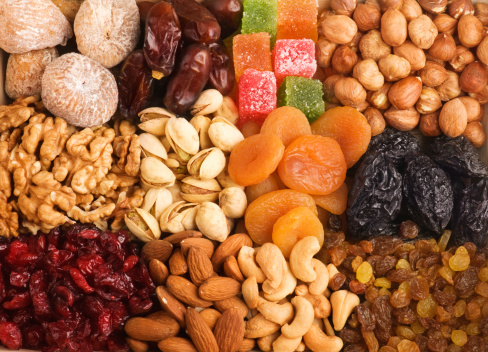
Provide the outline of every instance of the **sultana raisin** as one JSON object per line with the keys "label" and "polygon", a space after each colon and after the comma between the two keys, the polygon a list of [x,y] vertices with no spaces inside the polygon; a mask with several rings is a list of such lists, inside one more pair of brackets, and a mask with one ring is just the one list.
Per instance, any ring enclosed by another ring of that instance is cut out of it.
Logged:
{"label": "sultana raisin", "polygon": [[379,291],[376,287],[372,286],[368,286],[365,292],[365,298],[367,301],[372,303],[373,302],[379,297]]}
{"label": "sultana raisin", "polygon": [[364,330],[371,331],[375,329],[376,323],[375,316],[372,311],[363,304],[361,304],[356,307],[356,312],[359,322]]}
{"label": "sultana raisin", "polygon": [[383,257],[375,263],[374,267],[375,269],[375,275],[379,277],[385,276],[389,271],[395,267],[397,260],[396,258],[390,255],[386,255],[388,256]]}
{"label": "sultana raisin", "polygon": [[342,273],[336,273],[329,283],[329,287],[334,291],[336,291],[340,289],[342,287],[346,280],[346,275],[345,275]]}
{"label": "sultana raisin", "polygon": [[370,264],[369,262],[365,261],[360,264],[356,272],[356,277],[358,281],[364,284],[368,283],[373,277],[373,269]]}
{"label": "sultana raisin", "polygon": [[398,324],[409,325],[407,324],[412,324],[417,321],[417,317],[414,311],[409,307],[405,307],[403,308],[395,309],[393,310],[393,314],[395,317]]}
{"label": "sultana raisin", "polygon": [[344,342],[350,344],[352,344],[357,343],[361,341],[361,337],[360,333],[355,330],[347,328],[343,328],[339,333],[339,335]]}
{"label": "sultana raisin", "polygon": [[436,313],[437,303],[434,298],[433,295],[429,295],[426,299],[422,300],[420,300],[417,304],[417,313],[420,317],[427,318],[431,318],[435,317]]}
{"label": "sultana raisin", "polygon": [[410,288],[410,292],[413,300],[421,300],[427,298],[430,289],[428,281],[424,278],[420,276],[417,276],[412,278],[408,280],[408,283]]}
{"label": "sultana raisin", "polygon": [[418,225],[414,222],[410,220],[405,220],[407,221],[403,221],[400,225],[400,229],[399,234],[401,238],[406,239],[414,239],[418,236],[419,230],[419,229]]}
{"label": "sultana raisin", "polygon": [[379,349],[379,343],[376,337],[374,332],[372,331],[367,330],[362,327],[361,330],[362,335],[365,343],[366,343],[369,352],[377,352]]}
{"label": "sultana raisin", "polygon": [[459,297],[464,298],[471,296],[474,292],[474,290],[478,281],[478,272],[477,268],[470,267],[464,271],[457,273],[454,279],[454,286]]}
{"label": "sultana raisin", "polygon": [[402,308],[406,307],[410,304],[411,298],[411,296],[409,292],[402,290],[395,290],[390,298],[390,304],[395,308]]}
{"label": "sultana raisin", "polygon": [[386,274],[387,279],[388,279],[393,282],[400,283],[408,280],[414,276],[416,274],[406,269],[396,269],[389,271],[387,275]]}
{"label": "sultana raisin", "polygon": [[447,346],[447,340],[441,336],[442,337],[435,337],[429,338],[427,343],[428,345],[429,350],[433,352],[443,352],[446,350]]}
{"label": "sultana raisin", "polygon": [[373,254],[383,255],[383,256],[387,255],[391,255],[399,248],[404,244],[401,239],[395,237],[385,236],[379,236],[372,239],[371,240],[373,247]]}
{"label": "sultana raisin", "polygon": [[404,339],[406,340],[403,340],[399,343],[397,348],[398,350],[398,352],[418,352],[420,351],[419,347],[416,342],[411,341]]}
{"label": "sultana raisin", "polygon": [[361,295],[365,293],[367,288],[367,285],[356,280],[351,280],[349,283],[349,288],[351,292],[357,294],[361,294]]}

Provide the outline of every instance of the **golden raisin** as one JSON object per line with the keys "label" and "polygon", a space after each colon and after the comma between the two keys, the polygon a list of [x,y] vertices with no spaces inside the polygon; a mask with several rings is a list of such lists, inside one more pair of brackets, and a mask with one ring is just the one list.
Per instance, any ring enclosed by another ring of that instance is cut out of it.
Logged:
{"label": "golden raisin", "polygon": [[364,284],[368,283],[373,277],[373,270],[370,263],[366,261],[360,264],[356,272],[356,277],[358,281]]}
{"label": "golden raisin", "polygon": [[388,289],[391,288],[391,281],[386,278],[382,277],[383,278],[377,278],[374,282],[374,286],[379,287],[383,287]]}
{"label": "golden raisin", "polygon": [[453,330],[451,335],[451,339],[453,343],[454,343],[458,346],[464,346],[467,342],[467,335],[465,331],[459,330]]}
{"label": "golden raisin", "polygon": [[478,323],[471,323],[467,325],[465,330],[468,335],[474,336],[480,334],[480,331]]}
{"label": "golden raisin", "polygon": [[409,262],[405,259],[399,259],[396,265],[396,269],[405,269],[409,271],[411,271],[411,266]]}
{"label": "golden raisin", "polygon": [[479,281],[480,280],[484,282],[488,281],[488,267],[484,267],[482,268],[481,268],[478,274]]}
{"label": "golden raisin", "polygon": [[464,315],[465,313],[467,303],[463,300],[459,300],[454,306],[454,313],[455,317],[459,317],[458,318]]}
{"label": "golden raisin", "polygon": [[420,317],[425,318],[434,318],[436,314],[437,310],[437,303],[434,298],[432,294],[430,294],[426,299],[422,300],[419,301],[417,305],[417,313]]}
{"label": "golden raisin", "polygon": [[411,331],[413,330],[407,326],[402,325],[398,325],[395,330],[396,331],[396,335],[402,338],[404,338],[410,340],[414,340],[416,335],[415,332]]}

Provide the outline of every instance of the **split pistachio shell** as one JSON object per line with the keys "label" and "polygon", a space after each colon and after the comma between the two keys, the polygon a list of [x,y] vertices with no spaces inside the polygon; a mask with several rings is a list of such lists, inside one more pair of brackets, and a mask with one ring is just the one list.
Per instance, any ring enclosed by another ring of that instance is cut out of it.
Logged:
{"label": "split pistachio shell", "polygon": [[141,174],[141,181],[147,185],[154,188],[160,188],[170,186],[174,184],[176,178],[172,171],[161,161],[156,158],[152,157],[148,157],[143,159],[142,159],[140,168]]}
{"label": "split pistachio shell", "polygon": [[139,115],[141,122],[139,125],[139,128],[156,136],[165,136],[165,131],[166,125],[170,118],[176,116],[165,109],[157,107],[152,107],[141,111],[138,115]]}
{"label": "split pistachio shell", "polygon": [[199,137],[196,129],[185,119],[183,118],[171,117],[166,126],[166,136],[170,144],[174,151],[183,161],[188,162],[192,156],[198,153],[200,146]]}
{"label": "split pistachio shell", "polygon": [[198,230],[198,228],[196,224],[196,217],[198,205],[195,204],[189,211],[188,210],[182,220],[182,223],[186,230]]}
{"label": "split pistachio shell", "polygon": [[183,225],[183,221],[188,214],[197,204],[193,203],[188,203],[184,201],[179,201],[181,202],[176,202],[171,205],[165,210],[161,216],[160,221],[160,227],[163,232],[177,233],[178,232],[185,231],[185,226]]}
{"label": "split pistachio shell", "polygon": [[193,115],[206,115],[211,114],[216,111],[220,108],[223,102],[223,96],[218,90],[214,89],[207,89],[201,93],[196,101],[190,109],[190,113]]}
{"label": "split pistachio shell", "polygon": [[215,179],[205,180],[200,180],[193,177],[187,177],[182,180],[181,195],[186,201],[191,202],[197,203],[210,202],[214,202],[218,200],[218,196],[221,190],[222,190],[219,184]]}
{"label": "split pistachio shell", "polygon": [[166,189],[171,192],[173,200],[173,203],[185,200],[181,197],[181,182],[178,180],[176,180],[174,185],[167,187]]}
{"label": "split pistachio shell", "polygon": [[148,211],[152,215],[158,220],[159,220],[164,210],[173,203],[173,197],[171,193],[168,189],[164,188],[160,188],[158,189],[154,188],[146,192],[143,203],[141,207],[143,210]]}
{"label": "split pistachio shell", "polygon": [[213,115],[215,117],[222,117],[226,119],[230,122],[235,125],[236,124],[239,117],[238,109],[232,98],[231,98],[227,96],[223,98],[223,101],[221,107],[214,112]]}
{"label": "split pistachio shell", "polygon": [[208,131],[210,139],[215,146],[219,148],[224,152],[230,153],[235,146],[241,141],[244,140],[244,137],[237,127],[223,117],[215,117],[212,121]]}
{"label": "split pistachio shell", "polygon": [[196,217],[196,224],[201,233],[208,238],[215,241],[223,242],[228,236],[230,232],[230,229],[227,223],[227,220],[223,211],[217,204],[210,202],[204,202],[198,207]]}
{"label": "split pistachio shell", "polygon": [[244,216],[245,211],[247,207],[247,198],[245,193],[242,188],[236,187],[226,188],[220,192],[219,197],[219,204],[223,211],[226,217],[234,219]]}
{"label": "split pistachio shell", "polygon": [[200,147],[203,149],[207,149],[213,147],[213,145],[208,134],[208,130],[210,126],[211,122],[210,118],[202,115],[198,115],[189,120],[192,125],[196,130],[199,136],[200,143]]}
{"label": "split pistachio shell", "polygon": [[136,208],[129,211],[125,216],[125,223],[131,233],[144,242],[160,238],[161,234],[160,228],[157,220],[148,212],[140,208]]}
{"label": "split pistachio shell", "polygon": [[160,136],[160,140],[164,147],[167,153],[171,150],[171,145],[170,145],[167,137],[166,136],[162,136],[161,138]]}
{"label": "split pistachio shell", "polygon": [[139,135],[139,138],[143,155],[147,157],[151,156],[163,160],[167,160],[167,152],[164,146],[160,140],[154,135],[149,133],[143,133]]}
{"label": "split pistachio shell", "polygon": [[187,166],[176,153],[170,153],[168,154],[168,158],[169,159],[165,160],[165,165],[172,170],[172,171],[175,175],[176,179],[180,180],[186,177],[187,175]]}
{"label": "split pistachio shell", "polygon": [[201,179],[213,179],[219,175],[221,171],[225,168],[226,160],[224,153],[218,148],[214,148],[206,149],[201,151],[194,156],[190,160],[187,165],[188,171],[193,177]]}

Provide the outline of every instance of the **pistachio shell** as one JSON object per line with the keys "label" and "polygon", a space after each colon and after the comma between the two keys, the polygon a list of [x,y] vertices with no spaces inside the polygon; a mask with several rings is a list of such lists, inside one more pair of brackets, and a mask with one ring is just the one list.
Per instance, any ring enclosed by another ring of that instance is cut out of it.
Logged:
{"label": "pistachio shell", "polygon": [[168,189],[164,188],[160,188],[158,189],[154,188],[146,192],[143,203],[141,207],[144,210],[150,212],[158,221],[161,215],[165,209],[173,203],[173,197],[171,193]]}
{"label": "pistachio shell", "polygon": [[160,238],[161,234],[160,228],[157,220],[148,212],[140,208],[135,208],[127,213],[124,218],[126,225],[133,235],[134,235],[139,239],[144,242]]}
{"label": "pistachio shell", "polygon": [[198,205],[195,205],[185,213],[183,220],[182,218],[182,223],[186,230],[198,230],[198,228],[195,221],[197,212]]}
{"label": "pistachio shell", "polygon": [[244,186],[239,185],[233,181],[229,174],[228,173],[227,164],[228,166],[228,159],[226,165],[226,166],[222,171],[216,178],[220,185],[224,188],[236,187],[244,190]]}
{"label": "pistachio shell", "polygon": [[160,140],[164,147],[167,153],[171,150],[171,146],[169,142],[167,137],[166,136],[162,136],[161,138],[160,136]]}
{"label": "pistachio shell", "polygon": [[151,107],[143,110],[138,113],[138,115],[140,118],[141,122],[144,122],[152,119],[163,118],[169,118],[177,116],[175,115],[166,109],[159,107]]}
{"label": "pistachio shell", "polygon": [[164,136],[167,123],[169,120],[169,118],[155,118],[140,123],[138,126],[141,130],[148,132],[156,136]]}
{"label": "pistachio shell", "polygon": [[146,157],[150,156],[158,158],[162,160],[166,160],[168,156],[167,157],[167,152],[164,146],[160,140],[154,135],[149,133],[143,133],[139,135],[141,147],[143,153]]}
{"label": "pistachio shell", "polygon": [[219,192],[222,190],[219,184],[215,179],[205,180],[200,180],[193,177],[187,177],[182,180],[181,195],[184,199],[190,202],[202,203],[203,202],[213,202],[217,201]]}
{"label": "pistachio shell", "polygon": [[219,148],[224,152],[228,152],[230,153],[235,146],[237,144],[244,139],[244,137],[237,127],[223,117],[217,117],[213,119],[208,131],[210,139],[215,146]]}
{"label": "pistachio shell", "polygon": [[207,89],[201,93],[196,101],[190,109],[190,113],[193,115],[199,114],[200,115],[206,115],[210,114],[214,112],[222,106],[223,100],[223,96],[218,90],[214,89]]}
{"label": "pistachio shell", "polygon": [[226,160],[224,153],[219,149],[214,147],[209,149],[202,150],[190,159],[187,166],[189,173],[196,178],[205,179],[213,179],[220,174],[221,171],[225,168]]}
{"label": "pistachio shell", "polygon": [[231,98],[227,96],[223,98],[223,102],[220,108],[216,110],[213,114],[214,117],[222,117],[226,119],[235,125],[236,124],[239,117],[238,109],[232,98]]}
{"label": "pistachio shell", "polygon": [[241,188],[237,187],[226,188],[220,192],[219,197],[219,204],[223,211],[226,217],[235,219],[244,216],[245,211],[247,207],[247,198],[245,192]]}
{"label": "pistachio shell", "polygon": [[173,203],[181,201],[183,201],[183,199],[181,195],[181,182],[178,180],[176,180],[174,185],[167,187],[166,189],[171,192],[173,200]]}
{"label": "pistachio shell", "polygon": [[177,179],[181,180],[187,176],[187,166],[176,153],[170,153],[167,160],[165,160],[165,165],[169,167],[175,175]]}
{"label": "pistachio shell", "polygon": [[208,134],[208,130],[210,126],[211,122],[211,118],[201,115],[197,115],[190,120],[190,123],[193,125],[197,132],[199,136],[200,144],[201,149],[207,149],[213,147],[213,145]]}
{"label": "pistachio shell", "polygon": [[163,232],[168,232],[175,233],[186,230],[182,222],[185,217],[196,205],[195,203],[188,203],[184,201],[180,201],[172,204],[165,210],[161,216],[160,221],[160,227]]}
{"label": "pistachio shell", "polygon": [[175,180],[175,176],[171,170],[161,161],[156,158],[152,157],[149,157],[142,159],[140,168],[141,174],[141,181],[147,185],[154,188],[158,188],[170,186],[174,184]]}
{"label": "pistachio shell", "polygon": [[221,208],[217,204],[210,202],[203,202],[198,208],[195,220],[198,228],[203,235],[212,240],[222,242],[229,236],[230,230],[228,225],[227,220]]}
{"label": "pistachio shell", "polygon": [[171,146],[175,152],[182,160],[187,162],[194,155],[198,153],[200,145],[197,130],[185,119],[183,118],[171,117],[166,126],[166,135]]}

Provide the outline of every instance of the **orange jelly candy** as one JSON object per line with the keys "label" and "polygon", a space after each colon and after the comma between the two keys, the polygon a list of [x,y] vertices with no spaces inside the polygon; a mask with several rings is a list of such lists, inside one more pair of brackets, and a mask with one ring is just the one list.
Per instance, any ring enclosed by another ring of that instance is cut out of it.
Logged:
{"label": "orange jelly candy", "polygon": [[271,51],[270,44],[270,35],[264,31],[260,33],[244,34],[236,35],[233,39],[233,58],[235,70],[236,81],[238,82],[242,74],[248,69],[255,69],[261,71],[272,71]]}
{"label": "orange jelly candy", "polygon": [[268,115],[263,124],[260,133],[265,134],[275,133],[280,138],[285,146],[286,147],[299,136],[312,134],[311,128],[307,118],[304,113],[295,107],[284,106],[276,109]]}
{"label": "orange jelly candy", "polygon": [[348,189],[346,183],[344,183],[335,191],[327,195],[316,195],[312,196],[318,206],[329,211],[331,213],[337,215],[344,213],[347,207],[348,195]]}
{"label": "orange jelly candy", "polygon": [[324,241],[324,231],[323,226],[316,214],[307,207],[298,207],[291,210],[276,221],[273,227],[272,237],[273,243],[279,247],[286,259],[289,258],[291,252],[295,244],[301,239],[308,236],[315,236],[318,240],[321,247]]}
{"label": "orange jelly candy", "polygon": [[344,182],[346,175],[347,168],[344,156],[339,145],[334,139],[315,135],[300,136],[292,142],[286,149],[282,159],[278,167],[278,172],[283,183],[290,188],[302,192],[314,195],[327,195],[338,189]]}
{"label": "orange jelly candy", "polygon": [[317,21],[318,13],[317,0],[300,0],[299,4],[296,0],[277,0],[277,10],[278,14],[277,19],[277,30],[276,39],[311,39],[316,43],[318,38],[317,25]]}
{"label": "orange jelly candy", "polygon": [[246,186],[257,184],[265,180],[269,175],[275,171],[283,155],[285,147],[279,137],[274,134],[265,135],[261,134],[257,134],[249,137],[238,143],[232,151],[229,159],[228,172],[231,178],[239,185]]}
{"label": "orange jelly candy", "polygon": [[309,195],[289,189],[285,189],[268,193],[261,196],[248,205],[245,215],[245,226],[252,240],[260,245],[268,242],[272,242],[272,238],[273,226],[277,220],[291,210],[297,207],[308,207],[317,217],[317,209],[313,198]]}
{"label": "orange jelly candy", "polygon": [[371,138],[371,128],[363,114],[349,106],[331,108],[325,112],[315,121],[311,125],[312,132],[315,134],[335,139],[340,145],[344,155],[348,168],[352,167],[366,151],[369,145]]}

